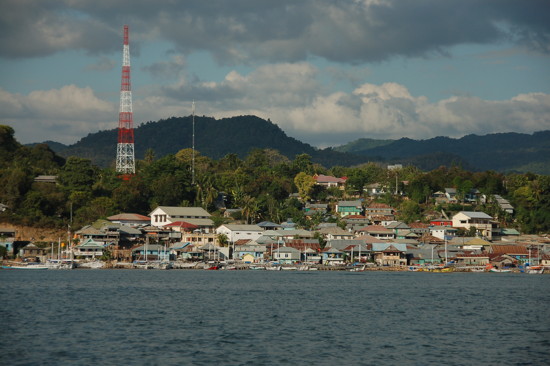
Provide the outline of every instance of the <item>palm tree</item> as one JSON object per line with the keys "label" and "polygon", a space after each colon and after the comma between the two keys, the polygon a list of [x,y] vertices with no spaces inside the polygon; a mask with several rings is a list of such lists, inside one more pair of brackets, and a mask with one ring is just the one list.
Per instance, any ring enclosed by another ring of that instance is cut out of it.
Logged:
{"label": "palm tree", "polygon": [[257,201],[252,197],[248,195],[244,196],[243,201],[242,211],[246,218],[246,224],[250,223],[250,218],[255,219],[257,216],[259,212],[259,206]]}
{"label": "palm tree", "polygon": [[227,246],[229,242],[226,234],[220,233],[222,234],[218,234],[217,237],[219,245],[223,247]]}

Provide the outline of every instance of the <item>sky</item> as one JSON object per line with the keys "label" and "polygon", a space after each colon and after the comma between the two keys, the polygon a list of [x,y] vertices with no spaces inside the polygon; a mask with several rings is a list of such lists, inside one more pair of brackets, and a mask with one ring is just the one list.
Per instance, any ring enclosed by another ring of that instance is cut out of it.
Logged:
{"label": "sky", "polygon": [[546,0],[232,0],[127,0],[1,0],[0,5],[0,124],[13,126],[18,142],[29,143],[51,140],[71,145],[90,133],[117,128],[122,61],[123,25],[129,25],[134,126],[174,116],[190,116],[194,100],[196,114],[221,118],[242,115],[255,115],[273,121],[288,135],[320,148],[341,145],[359,138],[392,139],[402,138],[427,139],[438,136],[461,137],[465,135],[510,132],[530,133],[550,129],[550,1]]}

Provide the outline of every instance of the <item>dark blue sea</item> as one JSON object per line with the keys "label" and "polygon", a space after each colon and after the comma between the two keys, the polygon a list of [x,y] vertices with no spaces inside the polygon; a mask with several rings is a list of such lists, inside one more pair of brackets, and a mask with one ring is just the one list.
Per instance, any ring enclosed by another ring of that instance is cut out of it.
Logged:
{"label": "dark blue sea", "polygon": [[341,272],[150,270],[115,270],[31,271],[0,270],[0,303],[2,307],[0,333],[0,365],[550,365],[550,275],[471,273],[368,272]]}

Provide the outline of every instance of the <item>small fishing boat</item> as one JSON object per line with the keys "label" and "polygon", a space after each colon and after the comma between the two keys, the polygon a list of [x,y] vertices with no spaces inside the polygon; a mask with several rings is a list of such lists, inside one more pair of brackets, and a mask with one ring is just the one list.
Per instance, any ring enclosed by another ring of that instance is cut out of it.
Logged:
{"label": "small fishing boat", "polygon": [[501,269],[495,268],[491,268],[490,267],[489,272],[498,273],[509,273],[513,271],[509,269]]}
{"label": "small fishing boat", "polygon": [[2,265],[2,269],[21,270],[46,270],[50,268],[47,265],[39,263],[28,263],[26,264],[6,265]]}
{"label": "small fishing boat", "polygon": [[529,274],[543,274],[544,272],[544,267],[542,266],[530,266],[526,268],[526,272]]}
{"label": "small fishing boat", "polygon": [[491,264],[489,264],[485,267],[487,268],[489,272],[498,273],[509,273],[513,271],[510,269],[500,269],[495,267]]}

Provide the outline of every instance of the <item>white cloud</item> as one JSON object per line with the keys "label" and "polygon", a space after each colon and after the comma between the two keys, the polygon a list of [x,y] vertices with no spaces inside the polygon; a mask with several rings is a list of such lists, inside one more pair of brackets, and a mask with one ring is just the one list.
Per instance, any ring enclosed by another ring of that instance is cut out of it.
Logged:
{"label": "white cloud", "polygon": [[[191,100],[197,100],[197,114],[219,118],[248,114],[252,114],[275,122],[290,136],[319,147],[339,145],[362,137],[379,138],[402,138],[425,139],[440,136],[460,137],[469,133],[484,134],[510,131],[529,133],[550,128],[550,95],[542,93],[520,94],[508,100],[492,101],[470,96],[455,96],[436,102],[429,102],[424,96],[415,96],[403,85],[396,83],[373,84],[365,83],[351,92],[328,92],[318,80],[320,71],[308,63],[265,65],[246,75],[232,71],[220,82],[189,82],[183,78],[165,89],[148,88],[134,93],[134,124],[176,116],[183,116],[191,114]],[[32,92],[28,95],[11,94],[0,89],[0,106],[3,113],[3,123],[12,124],[18,137],[24,143],[50,139],[71,144],[88,133],[117,127],[117,105],[97,97],[91,89],[69,85],[58,89]]]}
{"label": "white cloud", "polygon": [[194,84],[182,82],[167,89],[165,96],[157,98],[158,106],[147,108],[151,110],[170,110],[174,116],[179,108],[184,116],[190,114],[190,104],[182,108],[181,99],[191,100],[193,93],[209,97],[197,102],[198,113],[219,118],[245,114],[252,114],[271,119],[291,136],[314,145],[323,147],[342,144],[361,137],[382,138],[396,138],[407,137],[417,139],[426,139],[441,135],[459,137],[470,133],[483,134],[512,131],[530,133],[539,130],[550,129],[550,95],[541,93],[521,94],[509,100],[499,101],[485,100],[470,96],[455,96],[436,102],[429,102],[425,96],[415,96],[403,85],[396,83],[386,83],[379,85],[367,83],[359,86],[351,93],[339,92],[328,92],[318,80],[321,71],[307,63],[264,65],[246,76],[234,71],[230,72],[222,82],[213,82]]}
{"label": "white cloud", "polygon": [[15,130],[16,136],[22,143],[39,142],[47,140],[52,140],[64,143],[73,143],[91,132],[115,127],[118,119],[118,110],[112,103],[99,99],[89,87],[81,88],[74,85],[68,85],[58,89],[34,91],[28,95],[12,94],[0,89],[0,105],[2,109],[2,122],[12,126]]}

